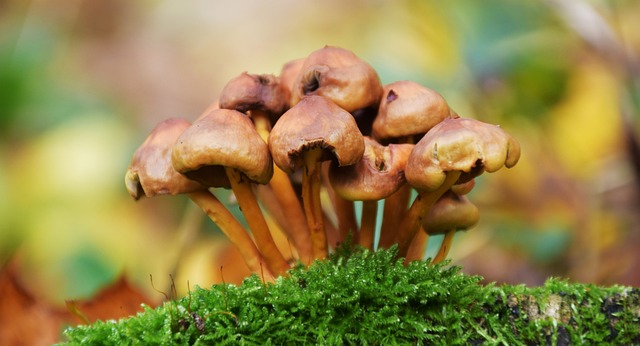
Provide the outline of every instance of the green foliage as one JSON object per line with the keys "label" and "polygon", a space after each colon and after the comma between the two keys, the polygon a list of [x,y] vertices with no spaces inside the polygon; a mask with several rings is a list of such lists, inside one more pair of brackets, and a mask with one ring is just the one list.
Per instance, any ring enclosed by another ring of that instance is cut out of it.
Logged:
{"label": "green foliage", "polygon": [[[318,261],[306,269],[300,266],[292,269],[288,277],[278,279],[275,284],[264,285],[256,275],[246,279],[241,286],[215,285],[208,290],[197,288],[184,298],[168,302],[156,309],[148,309],[134,317],[117,321],[98,322],[93,325],[67,329],[68,344],[126,345],[131,344],[174,344],[185,345],[224,344],[261,345],[302,344],[356,344],[360,345],[415,344],[555,344],[566,339],[572,343],[619,342],[631,343],[640,341],[637,315],[620,306],[615,298],[607,304],[612,292],[592,286],[570,284],[552,279],[544,287],[531,289],[520,286],[479,285],[480,278],[461,274],[459,268],[438,264],[431,267],[428,262],[414,262],[407,266],[395,258],[395,249],[373,252],[343,247],[327,260]],[[563,295],[575,298],[575,303],[555,306],[548,303]],[[518,303],[525,300],[532,301],[539,311],[533,315],[534,308],[521,308]],[[631,294],[619,288],[611,288],[618,294]],[[612,311],[609,315],[601,313],[603,309]],[[558,310],[557,315],[543,315]],[[589,312],[575,314],[585,308]],[[638,290],[633,290],[637,302]],[[599,329],[590,329],[596,324]]]}

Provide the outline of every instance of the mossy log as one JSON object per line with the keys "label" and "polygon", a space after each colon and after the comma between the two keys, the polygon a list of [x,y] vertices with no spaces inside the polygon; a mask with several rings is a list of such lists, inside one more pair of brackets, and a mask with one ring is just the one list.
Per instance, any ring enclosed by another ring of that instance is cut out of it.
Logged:
{"label": "mossy log", "polygon": [[606,287],[569,282],[552,278],[540,287],[480,285],[481,278],[460,273],[460,268],[446,264],[430,265],[428,261],[413,262],[406,266],[396,259],[395,249],[374,252],[344,247],[325,260],[316,262],[308,268],[298,267],[290,271],[289,276],[280,278],[273,284],[264,285],[256,275],[247,279],[240,285],[214,285],[208,289],[194,288],[185,298],[169,301],[155,309],[147,308],[136,316],[116,321],[101,321],[88,326],[79,326],[65,331],[66,344],[126,345],[130,344],[179,345],[239,344],[246,345],[320,344],[335,345],[351,344],[362,345],[420,344],[467,345],[492,344],[519,345],[640,344],[640,289],[620,286]]}

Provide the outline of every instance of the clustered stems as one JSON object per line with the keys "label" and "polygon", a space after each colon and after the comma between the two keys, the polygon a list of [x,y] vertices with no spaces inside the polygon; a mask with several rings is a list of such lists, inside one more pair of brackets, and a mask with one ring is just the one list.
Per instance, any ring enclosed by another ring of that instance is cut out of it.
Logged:
{"label": "clustered stems", "polygon": [[[292,265],[279,249],[263,213],[268,212],[285,233],[295,260],[307,266],[314,260],[326,258],[333,247],[351,237],[355,244],[374,251],[379,201],[385,200],[378,247],[386,248],[398,243],[398,256],[410,261],[423,258],[430,234],[446,234],[433,263],[446,259],[456,231],[471,228],[478,220],[478,210],[463,196],[473,188],[472,179],[483,173],[515,165],[520,155],[520,145],[498,126],[459,117],[437,92],[410,81],[397,81],[383,86],[375,70],[348,50],[327,46],[294,63],[286,64],[279,76],[242,73],[225,86],[218,100],[192,123],[182,119],[170,119],[160,123],[135,153],[125,177],[126,186],[134,199],[166,194],[186,194],[201,208],[239,250],[248,268],[268,282],[288,272]],[[210,192],[210,188],[231,188],[249,227],[245,229],[224,204]],[[354,208],[356,200],[362,202],[362,215],[358,225]],[[322,206],[324,194],[331,196],[332,208]],[[409,207],[413,189],[419,193]]]}

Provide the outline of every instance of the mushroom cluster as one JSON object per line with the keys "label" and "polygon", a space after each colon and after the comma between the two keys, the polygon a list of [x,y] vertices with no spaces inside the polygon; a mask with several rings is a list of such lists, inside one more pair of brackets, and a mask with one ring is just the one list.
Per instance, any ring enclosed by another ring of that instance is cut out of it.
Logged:
{"label": "mushroom cluster", "polygon": [[[422,259],[429,235],[444,234],[444,240],[433,262],[443,261],[456,231],[469,229],[479,220],[478,210],[466,196],[474,186],[474,178],[483,173],[515,166],[520,156],[519,143],[498,126],[458,116],[440,94],[415,82],[401,81],[383,85],[374,69],[349,50],[327,46],[303,58],[285,64],[279,76],[243,73],[227,83],[217,101],[192,123],[183,119],[168,119],[158,124],[135,153],[125,177],[126,188],[135,200],[145,196],[185,194],[204,210],[241,253],[249,269],[268,281],[286,273],[293,263],[277,247],[266,219],[267,214],[287,236],[295,261],[308,265],[314,260],[325,258],[331,249],[351,236],[355,244],[374,250],[379,200],[385,200],[377,247],[388,247],[398,243],[398,256],[411,260]],[[214,188],[231,189],[248,225],[248,231],[214,195]],[[355,203],[362,202],[361,220],[356,220]],[[412,189],[418,194],[411,203]]]}

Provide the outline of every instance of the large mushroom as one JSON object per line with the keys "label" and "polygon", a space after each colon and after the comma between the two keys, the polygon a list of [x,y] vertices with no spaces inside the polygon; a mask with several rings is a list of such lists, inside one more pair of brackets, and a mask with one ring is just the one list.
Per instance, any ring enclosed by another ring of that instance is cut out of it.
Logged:
{"label": "large mushroom", "polygon": [[266,144],[260,137],[248,116],[235,110],[215,109],[205,116],[200,118],[184,131],[177,140],[172,152],[172,162],[176,171],[209,187],[218,187],[231,188],[254,236],[256,244],[265,257],[267,266],[276,276],[285,272],[290,268],[282,254],[277,248],[251,187],[252,183],[267,184],[273,173],[273,163]]}
{"label": "large mushroom", "polygon": [[202,209],[238,249],[247,265],[255,273],[263,274],[264,279],[268,281],[274,281],[270,270],[262,267],[264,258],[242,226],[216,197],[208,191],[207,187],[178,173],[173,167],[171,160],[171,154],[173,146],[181,133],[192,125],[189,121],[177,118],[171,118],[157,124],[139,148],[135,151],[130,165],[125,175],[125,184],[130,195],[136,200],[145,197],[151,197],[159,195],[172,195],[185,194]]}
{"label": "large mushroom", "polygon": [[[227,109],[233,109],[245,113],[250,116],[258,132],[266,143],[272,126],[289,107],[290,90],[280,83],[279,79],[272,75],[257,75],[244,72],[227,83],[220,94],[220,108]],[[270,188],[259,190],[263,195],[271,193],[277,203],[272,209],[279,209],[283,215],[282,226],[296,249],[299,257],[303,263],[309,264],[313,257],[309,232],[306,223],[304,213],[290,180],[287,174],[275,165],[273,175],[269,183]]]}
{"label": "large mushroom", "polygon": [[[443,97],[435,91],[413,81],[403,80],[388,84],[383,87],[383,96],[379,104],[378,114],[373,123],[372,130],[372,136],[381,143],[404,143],[415,144],[432,128],[443,120],[455,116]],[[396,242],[396,226],[403,218],[408,207],[411,191],[410,186],[405,185],[396,193],[388,197],[385,201],[380,243],[382,247],[388,247]]]}
{"label": "large mushroom", "polygon": [[395,192],[405,183],[404,170],[408,157],[413,147],[411,144],[391,144],[385,147],[369,137],[365,137],[365,151],[361,159],[354,165],[340,167],[332,163],[329,172],[329,178],[334,191],[339,195],[347,200],[354,201],[362,201],[362,210],[360,230],[357,236],[357,243],[366,248],[373,249],[377,212],[377,201],[387,197]]}
{"label": "large mushroom", "polygon": [[296,168],[302,168],[302,199],[307,222],[311,237],[313,251],[315,258],[324,258],[327,254],[327,240],[325,231],[320,199],[321,182],[320,178],[321,162],[328,160],[335,160],[339,166],[351,165],[357,162],[364,153],[364,140],[351,114],[324,97],[312,95],[303,98],[294,106],[282,115],[271,131],[268,143],[273,159],[277,166],[287,173],[293,173]]}
{"label": "large mushroom", "polygon": [[418,191],[418,195],[412,204],[400,227],[400,232],[398,236],[399,256],[404,257],[414,236],[421,226],[422,220],[428,211],[439,198],[456,183],[464,183],[474,178],[484,172],[494,172],[504,166],[508,168],[513,167],[520,158],[520,147],[517,141],[498,126],[485,123],[472,119],[456,118],[446,119],[434,127],[417,143],[408,159],[405,175],[408,183]]}

